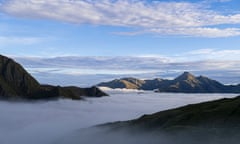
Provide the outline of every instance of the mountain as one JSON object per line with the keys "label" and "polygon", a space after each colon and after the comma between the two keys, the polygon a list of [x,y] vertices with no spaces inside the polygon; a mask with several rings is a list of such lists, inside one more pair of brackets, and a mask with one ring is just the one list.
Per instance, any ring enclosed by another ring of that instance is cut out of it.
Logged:
{"label": "mountain", "polygon": [[6,57],[0,55],[0,92],[1,96],[12,96],[23,95],[27,96],[29,95],[40,88],[40,84],[29,74],[24,69],[21,65]]}
{"label": "mountain", "polygon": [[156,89],[160,92],[173,92],[194,93],[240,93],[240,86],[238,85],[224,85],[217,81],[210,79],[206,77],[202,76],[197,77],[188,72],[184,72],[183,74],[179,76],[172,80],[159,79],[147,80],[141,80],[133,78],[129,79],[129,78],[116,79],[112,81],[98,84],[98,86],[103,86],[113,88],[123,88],[132,89],[151,90],[156,90]]}
{"label": "mountain", "polygon": [[88,88],[69,87],[65,87],[46,85],[42,85],[27,72],[21,65],[17,63],[13,60],[7,57],[0,55],[0,98],[3,99],[39,99],[56,98],[61,97],[75,99],[81,99],[83,95],[84,96],[103,96],[107,95],[96,87]]}
{"label": "mountain", "polygon": [[[144,137],[154,139],[153,144],[163,143],[168,144],[210,144],[223,144],[228,143],[235,144],[239,143],[240,137],[240,96],[234,98],[226,98],[218,100],[196,104],[193,104],[173,109],[163,111],[148,115],[144,115],[138,119],[122,122],[117,122],[100,125],[99,127],[102,131],[107,129],[107,132],[112,134],[115,133],[114,137],[121,134],[123,131],[130,138],[134,139]],[[141,137],[136,137],[136,135],[141,135]],[[112,138],[106,138],[106,140]]]}
{"label": "mountain", "polygon": [[173,80],[165,87],[161,89],[159,89],[160,91],[169,92],[177,92],[192,93],[196,92],[201,93],[212,93],[225,92],[225,87],[228,87],[214,80],[212,80],[206,77],[201,76],[197,77],[188,72],[184,72],[184,73]]}
{"label": "mountain", "polygon": [[184,127],[200,127],[213,128],[233,126],[240,126],[238,123],[240,122],[240,96],[233,98],[225,98],[218,100],[196,104],[192,104],[178,108],[159,112],[152,114],[148,115],[144,115],[138,119],[126,122],[126,124],[135,127],[140,127],[149,130],[170,130],[168,129],[180,130]]}
{"label": "mountain", "polygon": [[103,86],[113,88],[119,88],[134,89],[139,89],[139,87],[141,87],[145,82],[145,81],[134,78],[123,78],[121,79],[116,79],[109,82],[104,82],[100,84],[97,85],[99,86]]}
{"label": "mountain", "polygon": [[151,80],[142,80],[134,78],[120,78],[122,79],[117,79],[107,82],[103,82],[99,84],[96,85],[99,86],[114,88],[118,88],[135,89],[152,90],[157,88],[160,87],[163,81],[167,81],[166,80],[158,79],[158,78]]}

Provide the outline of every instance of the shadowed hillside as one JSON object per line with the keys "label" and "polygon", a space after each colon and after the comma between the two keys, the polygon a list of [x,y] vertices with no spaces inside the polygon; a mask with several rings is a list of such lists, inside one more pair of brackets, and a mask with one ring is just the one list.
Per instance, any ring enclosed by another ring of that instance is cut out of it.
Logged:
{"label": "shadowed hillside", "polygon": [[174,109],[164,111],[149,115],[145,115],[135,120],[129,121],[125,123],[118,123],[121,125],[128,125],[130,128],[133,127],[151,131],[157,131],[161,130],[168,131],[180,131],[185,129],[183,128],[205,128],[209,129],[214,128],[229,128],[240,127],[240,96],[234,98],[226,98],[218,100],[207,102],[197,104],[193,104]]}
{"label": "shadowed hillside", "polygon": [[[116,133],[116,135],[122,134],[123,132],[133,136],[130,140],[143,137],[151,138],[153,144],[161,142],[165,142],[167,144],[191,144],[202,144],[200,143],[209,144],[227,144],[225,143],[237,144],[240,139],[240,96],[234,98],[226,98],[214,101],[195,104],[189,105],[182,107],[174,109],[164,111],[149,115],[144,115],[138,119],[124,122],[119,122],[103,125],[98,128],[110,128],[106,131]],[[138,137],[139,134],[141,137]]]}
{"label": "shadowed hillside", "polygon": [[127,121],[109,123],[77,131],[60,141],[61,144],[74,144],[78,143],[101,144],[109,144],[113,143],[118,144],[189,144],[238,144],[240,140],[240,96],[233,98],[226,98],[218,100],[189,105],[178,108],[163,111],[148,115],[144,115],[138,119]]}
{"label": "shadowed hillside", "polygon": [[33,78],[21,65],[17,63],[13,60],[6,57],[0,55],[0,98],[3,99],[41,99],[56,98],[61,97],[75,99],[82,99],[82,96],[103,96],[107,95],[96,87],[88,88],[69,87],[65,87],[46,85],[40,85],[38,81]]}

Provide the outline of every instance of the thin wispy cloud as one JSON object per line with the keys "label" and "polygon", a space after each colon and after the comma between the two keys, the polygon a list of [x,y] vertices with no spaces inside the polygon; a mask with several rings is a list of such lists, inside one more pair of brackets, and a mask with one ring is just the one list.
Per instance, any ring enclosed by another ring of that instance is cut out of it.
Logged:
{"label": "thin wispy cloud", "polygon": [[171,79],[177,76],[183,72],[188,71],[198,75],[204,75],[217,80],[226,84],[232,84],[239,83],[240,79],[240,69],[239,60],[232,61],[228,60],[229,61],[210,60],[181,62],[166,61],[165,58],[158,57],[153,57],[86,57],[73,57],[43,58],[36,58],[32,57],[30,58],[22,57],[14,58],[21,64],[42,83],[58,84],[67,85],[72,85],[87,86],[94,85],[103,81],[108,81],[116,78],[129,77],[133,77],[150,79],[159,77]]}
{"label": "thin wispy cloud", "polygon": [[135,57],[123,57],[117,56],[119,57],[67,57],[45,58],[38,58],[30,57],[32,58],[22,57],[16,57],[15,59],[26,67],[30,72],[35,73],[39,73],[43,72],[52,73],[64,74],[75,75],[98,74],[113,74],[117,75],[128,74],[135,74],[154,73],[161,72],[166,73],[170,71],[176,71],[180,72],[187,71],[230,71],[228,70],[235,71],[240,71],[239,60],[229,60],[225,61],[217,60],[212,60],[190,61],[179,61],[176,59],[169,57],[169,60],[166,60],[166,58],[156,57],[141,57],[143,56]]}
{"label": "thin wispy cloud", "polygon": [[18,44],[25,45],[29,45],[39,43],[44,41],[45,39],[46,38],[36,37],[25,37],[9,36],[0,36],[0,46],[3,45]]}
{"label": "thin wispy cloud", "polygon": [[150,55],[144,54],[146,55],[124,56],[72,56],[50,57],[49,58],[43,57],[14,57],[19,61],[28,67],[35,68],[47,67],[51,68],[70,69],[85,69],[84,71],[88,69],[97,69],[99,72],[103,70],[110,70],[114,71],[119,70],[123,71],[124,70],[152,70],[171,69],[180,68],[180,71],[189,67],[193,68],[197,68],[199,70],[208,70],[213,69],[217,70],[224,69],[236,69],[240,70],[239,64],[239,60],[240,50],[229,49],[229,50],[202,49],[197,49],[183,53],[179,53],[178,55]]}
{"label": "thin wispy cloud", "polygon": [[[221,37],[240,36],[240,29],[234,25],[236,24],[240,24],[240,13],[234,13],[224,14],[216,10],[212,10],[202,2],[197,3],[183,2],[174,2],[154,1],[150,2],[137,0],[118,0],[114,1],[110,0],[84,0],[80,1],[74,0],[9,0],[1,3],[0,7],[0,11],[7,14],[19,17],[38,19],[47,19],[79,24],[106,25],[111,26],[128,27],[133,29],[129,32],[120,32],[120,34],[135,35],[145,33],[152,33],[162,35],[176,35],[196,37]],[[225,0],[215,1],[218,2],[228,2]],[[226,27],[219,27],[219,25],[226,25]]]}
{"label": "thin wispy cloud", "polygon": [[181,57],[181,59],[185,59],[200,60],[218,60],[222,61],[235,60],[239,60],[240,52],[240,50],[230,50],[232,49],[226,50],[222,50],[206,49],[197,49],[199,50],[194,50],[181,55],[178,57]]}

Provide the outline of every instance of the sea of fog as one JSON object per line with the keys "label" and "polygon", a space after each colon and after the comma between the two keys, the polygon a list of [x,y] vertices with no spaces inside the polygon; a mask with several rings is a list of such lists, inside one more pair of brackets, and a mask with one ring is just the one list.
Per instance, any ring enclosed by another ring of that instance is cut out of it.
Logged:
{"label": "sea of fog", "polygon": [[62,99],[54,101],[23,102],[12,102],[0,101],[0,144],[49,144],[54,143],[65,136],[85,128],[108,122],[128,120],[137,118],[144,114],[150,114],[156,112],[189,104],[218,99],[225,97],[231,97],[238,96],[235,94],[184,94],[162,93],[156,93],[148,91],[126,90],[122,90],[118,89],[114,90],[106,88],[102,89],[111,95],[107,97],[97,98],[87,98],[83,101],[75,101],[66,99]]}

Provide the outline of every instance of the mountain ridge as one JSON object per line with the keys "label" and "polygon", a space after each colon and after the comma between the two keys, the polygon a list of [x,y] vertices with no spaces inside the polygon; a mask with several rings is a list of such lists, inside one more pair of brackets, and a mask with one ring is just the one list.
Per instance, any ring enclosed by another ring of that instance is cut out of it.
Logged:
{"label": "mountain ridge", "polygon": [[168,110],[161,111],[156,113],[145,115],[133,120],[116,122],[109,123],[96,126],[101,129],[106,128],[108,133],[115,133],[116,136],[122,133],[122,132],[127,133],[134,139],[136,138],[136,135],[140,135],[144,137],[144,135],[151,135],[154,140],[153,144],[161,143],[164,139],[166,144],[184,144],[188,143],[195,144],[200,144],[204,143],[209,144],[224,144],[228,143],[235,144],[239,143],[240,137],[240,96],[232,98],[225,98],[206,102],[202,102],[197,104],[192,104]]}
{"label": "mountain ridge", "polygon": [[105,82],[97,84],[97,86],[103,86],[113,88],[123,88],[130,89],[151,90],[155,90],[161,92],[173,92],[194,93],[240,93],[240,85],[224,85],[217,81],[204,76],[199,76],[197,77],[192,74],[188,72],[184,72],[184,73],[172,80],[171,80],[156,78],[152,80],[142,80],[134,78],[130,78],[132,79],[130,81],[129,78],[125,78],[117,79],[107,82]]}
{"label": "mountain ridge", "polygon": [[10,99],[14,100],[19,99],[49,99],[62,97],[65,98],[78,99],[82,99],[83,97],[81,96],[96,96],[94,97],[106,96],[107,94],[103,92],[99,89],[97,87],[85,88],[81,88],[72,86],[66,87],[47,85],[42,85],[23,68],[20,64],[9,58],[5,56],[0,55],[0,99],[6,99],[10,100]]}

